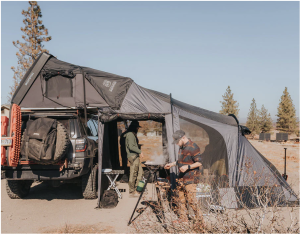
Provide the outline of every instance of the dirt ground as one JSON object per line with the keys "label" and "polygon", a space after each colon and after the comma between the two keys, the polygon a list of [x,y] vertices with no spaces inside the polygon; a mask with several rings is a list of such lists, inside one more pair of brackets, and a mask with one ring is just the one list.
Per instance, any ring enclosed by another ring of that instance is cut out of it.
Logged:
{"label": "dirt ground", "polygon": [[[128,184],[119,184],[118,187],[127,191],[123,193],[123,199],[119,199],[119,203],[117,207],[113,209],[103,209],[99,210],[95,209],[97,202],[96,200],[83,200],[81,193],[81,188],[73,184],[65,184],[58,188],[53,188],[49,185],[45,183],[34,183],[29,196],[22,200],[15,200],[11,199],[7,196],[5,186],[6,180],[1,180],[1,233],[61,233],[65,232],[74,233],[109,233],[113,232],[122,233],[134,232],[133,228],[126,226],[130,217],[138,198],[128,198]],[[273,142],[262,142],[251,140],[249,141],[267,158],[276,166],[281,173],[283,173],[284,159],[284,147],[287,147],[287,167],[288,181],[297,194],[299,190],[299,144],[281,144]],[[160,143],[153,139],[147,142],[152,146],[146,146],[147,153],[151,154],[151,148],[159,145]],[[154,199],[153,190],[150,185],[148,189],[148,195],[149,199]],[[159,149],[156,154],[159,154]]]}
{"label": "dirt ground", "polygon": [[[129,198],[128,191],[128,185],[123,183],[117,186],[122,189],[126,189],[126,192],[122,193],[123,197],[119,202],[116,208],[110,209],[95,209],[98,200],[83,200],[81,193],[81,188],[73,184],[66,184],[54,189],[49,185],[45,183],[34,183],[31,189],[29,196],[22,200],[16,199],[11,199],[7,196],[5,187],[6,181],[4,178],[1,182],[1,233],[110,233],[114,232],[121,233],[125,233],[132,232],[132,228],[128,227],[127,224],[132,213],[138,198]],[[149,189],[151,188],[151,183]]]}

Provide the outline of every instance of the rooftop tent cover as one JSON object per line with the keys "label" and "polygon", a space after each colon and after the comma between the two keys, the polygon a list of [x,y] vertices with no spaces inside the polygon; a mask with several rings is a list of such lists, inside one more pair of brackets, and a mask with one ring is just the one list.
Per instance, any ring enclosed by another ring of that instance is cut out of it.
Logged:
{"label": "rooftop tent cover", "polygon": [[83,87],[85,86],[86,103],[88,107],[98,107],[109,106],[113,109],[119,109],[126,94],[133,81],[130,78],[116,75],[86,67],[82,67],[61,61],[49,54],[43,53],[38,58],[33,64],[21,81],[19,86],[12,99],[12,102],[26,108],[43,108],[46,106],[50,108],[62,107],[73,108],[83,107],[84,99],[84,92]]}

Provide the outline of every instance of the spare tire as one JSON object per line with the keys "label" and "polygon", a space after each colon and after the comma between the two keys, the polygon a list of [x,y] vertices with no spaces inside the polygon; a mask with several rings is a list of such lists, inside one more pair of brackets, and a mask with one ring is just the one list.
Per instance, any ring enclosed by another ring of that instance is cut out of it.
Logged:
{"label": "spare tire", "polygon": [[54,158],[55,161],[57,161],[61,159],[66,154],[70,144],[70,142],[67,129],[64,126],[61,122],[57,121],[57,131],[56,148]]}
{"label": "spare tire", "polygon": [[[68,148],[69,148],[70,142],[67,129],[64,126],[61,122],[57,121],[56,135],[55,144],[55,151],[54,155],[51,155],[51,158],[42,158],[38,159],[33,157],[32,158],[29,152],[29,158],[30,160],[40,164],[47,165],[56,163],[64,157],[67,152]],[[29,139],[30,150],[38,151],[39,150],[41,146],[41,142],[39,140],[33,139]],[[23,146],[21,151],[22,155],[24,155],[25,149],[25,140],[24,135],[26,134],[26,130],[25,130],[22,136],[22,146]]]}

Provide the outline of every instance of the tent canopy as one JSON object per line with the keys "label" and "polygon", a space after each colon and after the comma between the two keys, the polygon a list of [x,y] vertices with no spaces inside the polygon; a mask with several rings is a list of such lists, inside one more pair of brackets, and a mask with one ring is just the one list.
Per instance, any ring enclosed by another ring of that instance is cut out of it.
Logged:
{"label": "tent canopy", "polygon": [[[75,65],[61,61],[50,54],[42,53],[25,75],[13,97],[12,102],[24,108],[37,109],[46,108],[84,108],[84,102],[87,108],[97,108],[99,115],[99,158],[102,158],[104,124],[121,119],[136,119],[141,120],[150,119],[163,120],[163,152],[171,163],[178,159],[178,146],[172,144],[172,135],[176,130],[183,129],[187,136],[200,145],[203,158],[203,166],[212,170],[220,176],[226,177],[228,188],[233,188],[250,186],[249,179],[259,175],[253,172],[262,172],[262,178],[258,179],[259,186],[278,186],[277,194],[283,193],[287,201],[297,201],[296,195],[274,166],[257,151],[244,136],[240,126],[234,116],[226,116],[181,102],[165,94],[139,86],[130,78]],[[175,167],[170,169],[173,175],[179,173]]]}

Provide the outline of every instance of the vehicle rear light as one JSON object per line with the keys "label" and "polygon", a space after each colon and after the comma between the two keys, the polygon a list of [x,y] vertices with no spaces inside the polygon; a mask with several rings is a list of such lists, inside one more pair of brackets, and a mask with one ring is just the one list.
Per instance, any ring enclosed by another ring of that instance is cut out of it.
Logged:
{"label": "vehicle rear light", "polygon": [[85,151],[87,147],[87,143],[86,139],[76,139],[75,151],[78,152],[83,152]]}

